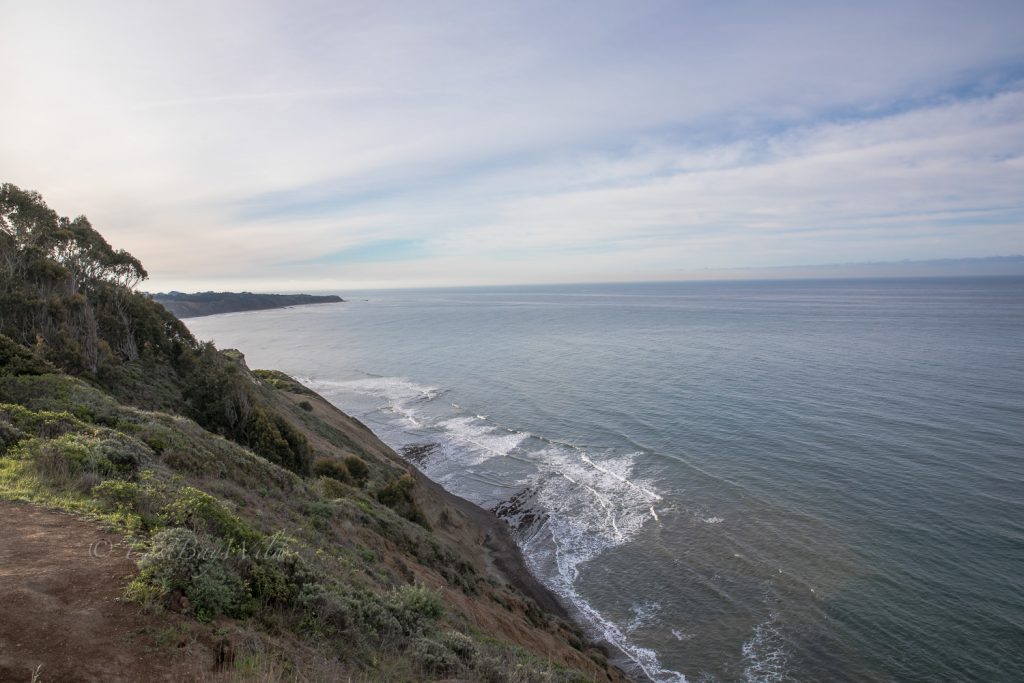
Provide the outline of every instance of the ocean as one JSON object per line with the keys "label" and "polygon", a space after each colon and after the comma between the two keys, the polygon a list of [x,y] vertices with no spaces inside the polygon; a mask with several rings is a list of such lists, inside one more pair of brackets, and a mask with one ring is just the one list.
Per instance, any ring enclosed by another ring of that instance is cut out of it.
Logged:
{"label": "ocean", "polygon": [[614,661],[641,681],[1024,681],[1024,278],[664,283],[341,292],[348,302],[186,320],[197,337],[242,350],[252,368],[276,368],[293,375],[363,422],[445,488],[501,515],[512,527],[532,572],[557,593],[591,633],[613,645]]}

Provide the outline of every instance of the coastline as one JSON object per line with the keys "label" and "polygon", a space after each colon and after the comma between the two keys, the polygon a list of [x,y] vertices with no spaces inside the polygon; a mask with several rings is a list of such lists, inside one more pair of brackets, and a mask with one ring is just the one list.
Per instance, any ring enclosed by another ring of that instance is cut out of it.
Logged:
{"label": "coastline", "polygon": [[329,303],[345,303],[344,299],[336,295],[280,294],[264,294],[224,292],[206,292],[191,294],[177,292],[149,294],[150,298],[181,320],[220,314],[278,309],[309,305],[317,305]]}
{"label": "coastline", "polygon": [[[416,483],[413,495],[418,505],[423,509],[435,535],[470,561],[481,575],[509,586],[526,600],[518,609],[548,625],[549,633],[543,637],[518,631],[520,635],[544,651],[555,647],[562,649],[576,668],[602,674],[592,680],[625,681],[635,680],[610,660],[614,655],[611,643],[593,638],[587,624],[573,617],[569,607],[557,595],[530,572],[520,549],[506,523],[491,511],[450,492],[385,443],[368,427],[304,384],[283,373],[275,373],[280,378],[275,384],[277,395],[296,406],[303,400],[311,405],[298,413],[324,422],[344,434],[349,447],[393,464],[411,475]],[[307,434],[313,445],[329,446],[322,435],[311,432]],[[599,653],[597,658],[587,651]],[[507,626],[495,623],[500,628]]]}

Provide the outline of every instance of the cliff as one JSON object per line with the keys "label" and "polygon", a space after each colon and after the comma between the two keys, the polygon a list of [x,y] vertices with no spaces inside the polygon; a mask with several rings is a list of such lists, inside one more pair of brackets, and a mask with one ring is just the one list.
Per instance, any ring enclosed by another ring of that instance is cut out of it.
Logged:
{"label": "cliff", "polygon": [[168,293],[159,293],[151,295],[153,300],[159,303],[178,318],[197,317],[223,313],[270,309],[301,305],[327,303],[339,303],[344,301],[341,297],[334,295],[321,296],[304,294],[285,295],[279,294],[256,294],[248,292],[235,293],[231,292],[202,292],[190,294],[172,291]]}

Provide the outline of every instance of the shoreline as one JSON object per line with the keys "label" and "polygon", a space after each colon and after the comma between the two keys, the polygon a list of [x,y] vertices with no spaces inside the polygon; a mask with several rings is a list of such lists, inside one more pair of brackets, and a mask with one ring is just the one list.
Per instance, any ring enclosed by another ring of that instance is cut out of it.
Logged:
{"label": "shoreline", "polygon": [[[292,385],[291,389],[282,387],[280,395],[293,403],[314,398],[312,411],[306,409],[302,412],[337,428],[349,436],[351,447],[371,453],[385,461],[390,461],[413,477],[416,485],[412,495],[425,513],[435,535],[466,558],[470,558],[482,576],[504,583],[557,624],[556,631],[563,634],[558,639],[577,656],[604,669],[608,681],[637,680],[612,661],[618,657],[619,649],[593,632],[592,625],[574,615],[572,608],[530,571],[520,548],[513,538],[507,523],[493,512],[449,491],[421,471],[414,462],[398,453],[365,424],[302,382],[281,373]],[[604,663],[588,660],[583,653],[587,648],[601,652]],[[310,434],[315,447],[320,438],[316,435]],[[302,387],[301,393],[294,392],[297,387]],[[525,606],[528,615],[532,608]]]}
{"label": "shoreline", "polygon": [[[433,531],[463,546],[472,546],[483,552],[487,568],[535,602],[541,608],[568,622],[584,628],[588,627],[571,616],[570,608],[561,601],[560,597],[530,572],[518,544],[513,539],[508,525],[493,512],[449,491],[421,471],[413,461],[403,456],[385,442],[368,426],[302,382],[284,374],[293,383],[304,390],[302,394],[281,392],[295,402],[302,397],[315,397],[327,408],[326,415],[314,410],[314,415],[329,423],[339,418],[342,423],[337,426],[362,433],[356,445],[377,452],[386,459],[398,464],[413,477],[420,490],[420,502],[438,513],[446,506],[454,509],[464,522],[441,526]],[[475,529],[477,534],[466,534]]]}

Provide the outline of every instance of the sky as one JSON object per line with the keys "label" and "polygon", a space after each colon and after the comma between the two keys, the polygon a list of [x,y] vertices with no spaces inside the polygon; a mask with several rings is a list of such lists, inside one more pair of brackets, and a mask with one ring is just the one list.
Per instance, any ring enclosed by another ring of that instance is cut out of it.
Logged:
{"label": "sky", "polygon": [[62,2],[0,0],[0,180],[38,191],[61,215],[86,215],[114,246],[130,250],[148,267],[150,290],[346,291],[359,288],[688,279],[713,271],[836,263],[963,258],[1024,253],[1024,2],[645,1],[641,2],[294,2]]}

